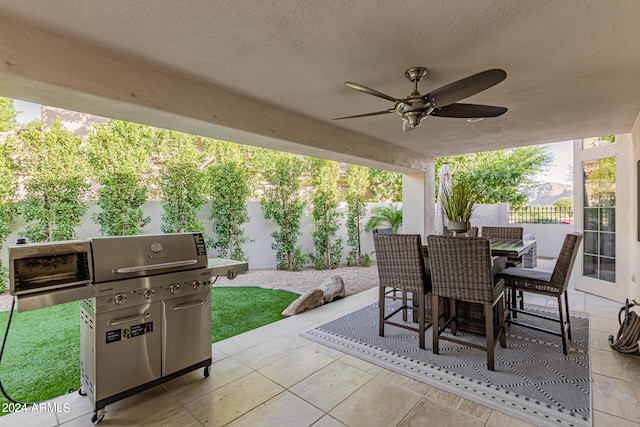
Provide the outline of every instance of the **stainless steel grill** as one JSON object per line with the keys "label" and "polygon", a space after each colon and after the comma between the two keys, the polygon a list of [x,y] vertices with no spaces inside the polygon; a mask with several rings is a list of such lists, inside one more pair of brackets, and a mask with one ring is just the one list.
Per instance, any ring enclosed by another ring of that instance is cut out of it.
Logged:
{"label": "stainless steel grill", "polygon": [[[247,270],[247,263],[216,258],[208,260],[204,239],[200,233],[93,238],[81,241],[13,246],[12,269],[12,293],[17,296],[19,310],[32,309],[80,299],[80,332],[81,394],[90,397],[94,410],[92,422],[101,422],[107,405],[197,369],[204,368],[204,377],[208,376],[211,363],[211,285],[213,276],[227,275],[230,279]],[[73,280],[66,285],[59,280],[62,275]]]}

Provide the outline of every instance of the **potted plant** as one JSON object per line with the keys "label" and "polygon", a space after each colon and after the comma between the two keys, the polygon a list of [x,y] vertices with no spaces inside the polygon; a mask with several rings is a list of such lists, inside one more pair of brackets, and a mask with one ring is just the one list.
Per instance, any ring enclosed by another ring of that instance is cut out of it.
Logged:
{"label": "potted plant", "polygon": [[449,221],[447,228],[451,231],[458,232],[466,232],[469,228],[469,221],[473,211],[474,205],[477,199],[477,194],[472,186],[463,181],[457,181],[452,184],[451,190],[445,190],[441,201],[443,209]]}

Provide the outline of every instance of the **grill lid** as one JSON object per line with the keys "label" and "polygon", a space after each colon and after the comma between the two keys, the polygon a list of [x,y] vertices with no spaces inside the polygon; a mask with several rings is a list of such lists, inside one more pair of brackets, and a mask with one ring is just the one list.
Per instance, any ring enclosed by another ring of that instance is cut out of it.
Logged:
{"label": "grill lid", "polygon": [[90,238],[94,265],[94,281],[98,283],[129,278],[207,267],[208,263],[204,238],[201,233],[177,233],[169,234]]}

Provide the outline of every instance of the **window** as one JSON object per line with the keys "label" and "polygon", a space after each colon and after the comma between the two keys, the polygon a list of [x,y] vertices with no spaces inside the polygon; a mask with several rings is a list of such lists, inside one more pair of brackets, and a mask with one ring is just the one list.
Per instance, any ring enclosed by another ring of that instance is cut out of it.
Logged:
{"label": "window", "polygon": [[593,138],[587,138],[583,139],[583,151],[591,148],[599,147],[615,143],[615,135],[609,135],[609,136]]}
{"label": "window", "polygon": [[583,162],[584,185],[584,245],[583,276],[615,283],[616,242],[616,157],[609,157],[590,161]]}

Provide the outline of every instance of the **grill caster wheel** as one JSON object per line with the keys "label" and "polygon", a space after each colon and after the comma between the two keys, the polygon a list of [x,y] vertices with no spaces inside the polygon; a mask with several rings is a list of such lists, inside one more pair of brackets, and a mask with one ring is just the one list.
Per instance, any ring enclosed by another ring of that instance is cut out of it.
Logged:
{"label": "grill caster wheel", "polygon": [[78,390],[78,394],[82,396],[87,396],[87,394],[81,386]]}
{"label": "grill caster wheel", "polygon": [[105,410],[103,409],[101,409],[96,412],[93,415],[91,419],[92,423],[95,425],[96,425],[102,421],[104,419],[105,415]]}
{"label": "grill caster wheel", "polygon": [[204,369],[204,377],[209,377],[210,373],[209,368],[210,368],[209,366],[205,366]]}

